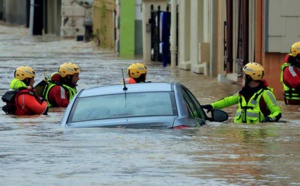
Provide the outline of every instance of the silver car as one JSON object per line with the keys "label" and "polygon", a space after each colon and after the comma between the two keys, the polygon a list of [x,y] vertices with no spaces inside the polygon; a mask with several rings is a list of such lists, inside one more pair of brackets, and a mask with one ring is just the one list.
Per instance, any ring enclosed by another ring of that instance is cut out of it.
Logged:
{"label": "silver car", "polygon": [[102,86],[93,88],[84,89],[77,93],[68,106],[61,121],[60,126],[67,127],[102,127],[127,128],[152,129],[156,128],[161,129],[176,129],[188,127],[196,127],[204,125],[207,120],[221,122],[226,121],[228,117],[227,113],[221,110],[211,110],[211,117],[208,117],[197,100],[188,88],[178,82],[173,82],[169,83],[145,83],[121,85]]}

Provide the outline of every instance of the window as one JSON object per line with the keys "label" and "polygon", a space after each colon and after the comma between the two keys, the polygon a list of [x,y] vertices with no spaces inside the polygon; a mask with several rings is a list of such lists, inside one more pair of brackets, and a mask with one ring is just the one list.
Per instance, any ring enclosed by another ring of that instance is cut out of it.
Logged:
{"label": "window", "polygon": [[155,116],[170,116],[177,115],[177,111],[174,99],[174,96],[172,92],[144,92],[142,93],[137,93],[119,94],[99,96],[80,98],[77,99],[72,109],[71,114],[69,121],[74,122],[93,120],[107,119],[114,118],[134,117]]}
{"label": "window", "polygon": [[194,96],[185,86],[182,86],[184,100],[185,100],[189,113],[189,114],[191,118],[197,118],[206,119],[206,115],[203,110],[197,99]]}

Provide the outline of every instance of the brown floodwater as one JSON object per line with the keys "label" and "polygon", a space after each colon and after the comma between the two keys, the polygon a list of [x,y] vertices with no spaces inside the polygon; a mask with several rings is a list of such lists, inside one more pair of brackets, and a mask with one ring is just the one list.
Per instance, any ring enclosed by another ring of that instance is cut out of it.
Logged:
{"label": "brown floodwater", "polygon": [[[286,106],[283,102],[279,101],[283,114],[281,122],[252,125],[237,125],[232,122],[236,106],[223,109],[230,114],[229,120],[223,123],[211,122],[202,127],[182,130],[138,130],[116,129],[66,129],[58,126],[65,109],[51,109],[48,116],[29,116],[25,117],[11,116],[0,113],[0,164],[2,168],[0,171],[1,185],[153,185],[300,185],[299,171],[300,167],[300,154],[299,150],[300,136],[299,106]],[[127,69],[128,65],[139,60],[120,60],[114,52],[97,49],[92,43],[77,42],[70,39],[62,39],[55,36],[29,36],[27,28],[16,26],[0,25],[0,92],[1,96],[8,89],[15,68],[21,65],[29,65],[35,69],[37,82],[57,69],[60,64],[66,62],[74,62],[81,67],[80,79],[78,83],[78,90],[95,86],[122,83],[122,69]],[[218,82],[217,79],[167,66],[165,67],[158,63],[148,63],[148,80],[155,82],[179,81],[188,87],[195,95],[202,104],[207,104],[226,96],[232,95],[241,88],[239,84],[224,83]]]}

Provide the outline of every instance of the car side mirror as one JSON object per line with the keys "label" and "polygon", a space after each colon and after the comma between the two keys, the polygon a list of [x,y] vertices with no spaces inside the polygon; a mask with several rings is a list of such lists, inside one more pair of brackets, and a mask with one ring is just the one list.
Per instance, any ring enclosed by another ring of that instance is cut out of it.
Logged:
{"label": "car side mirror", "polygon": [[213,109],[209,112],[211,112],[211,121],[222,122],[227,120],[228,119],[228,115],[225,111],[217,109]]}

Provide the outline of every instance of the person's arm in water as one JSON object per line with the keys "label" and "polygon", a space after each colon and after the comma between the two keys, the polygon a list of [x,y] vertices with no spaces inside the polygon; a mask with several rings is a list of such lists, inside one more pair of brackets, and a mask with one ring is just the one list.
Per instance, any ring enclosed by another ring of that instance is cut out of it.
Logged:
{"label": "person's arm in water", "polygon": [[238,93],[235,94],[231,96],[225,97],[211,104],[214,109],[222,109],[226,107],[228,107],[234,105],[238,103],[239,97]]}
{"label": "person's arm in water", "polygon": [[268,109],[270,110],[270,115],[265,118],[264,122],[269,122],[273,121],[275,122],[279,120],[281,118],[282,114],[281,110],[278,104],[275,95],[271,92],[273,91],[267,90],[263,95],[264,100]]}

